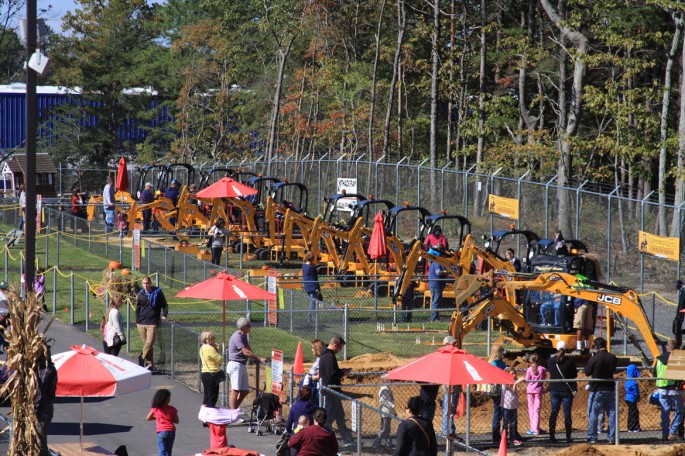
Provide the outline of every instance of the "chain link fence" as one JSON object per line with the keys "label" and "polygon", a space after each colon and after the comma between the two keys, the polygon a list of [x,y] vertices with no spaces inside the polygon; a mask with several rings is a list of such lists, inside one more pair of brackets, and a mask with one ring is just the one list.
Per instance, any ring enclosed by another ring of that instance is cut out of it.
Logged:
{"label": "chain link fence", "polygon": [[[385,453],[394,447],[394,438],[389,446],[385,443],[384,423],[388,426],[390,436],[396,436],[399,423],[407,416],[404,411],[409,397],[421,395],[421,385],[415,383],[381,382],[381,373],[357,373],[354,379],[335,390],[323,387],[320,393],[320,401],[329,411],[329,424],[335,431],[340,443],[353,438],[352,447],[357,449],[357,454]],[[624,377],[615,379],[615,398],[617,406],[617,442],[624,444],[646,443],[661,440],[661,406],[649,404],[649,397],[655,389],[653,377],[637,378],[640,390],[638,432],[630,432],[628,426],[628,406],[625,400],[625,372],[616,375]],[[462,414],[454,418],[456,436],[451,444],[461,447],[466,446],[481,449],[496,448],[500,441],[493,442],[493,399],[474,386],[464,389],[464,399],[467,405]],[[530,424],[525,382],[517,387],[520,406],[517,411],[518,429],[526,446],[550,446],[548,427],[551,410],[549,394],[543,393],[539,418],[541,431],[539,435],[527,435]],[[587,438],[589,392],[587,388],[591,381],[587,379],[577,379],[578,391],[572,402],[573,442],[584,442]],[[432,422],[442,450],[451,431],[448,427],[446,388],[440,387],[436,397]],[[394,402],[394,414],[388,414],[381,411],[379,391],[382,386],[391,389]],[[562,446],[566,446],[563,409],[557,419],[556,436]],[[599,420],[599,441],[607,441],[608,417]],[[335,417],[344,417],[343,429],[331,420],[331,414]],[[546,385],[553,381],[545,380]]]}

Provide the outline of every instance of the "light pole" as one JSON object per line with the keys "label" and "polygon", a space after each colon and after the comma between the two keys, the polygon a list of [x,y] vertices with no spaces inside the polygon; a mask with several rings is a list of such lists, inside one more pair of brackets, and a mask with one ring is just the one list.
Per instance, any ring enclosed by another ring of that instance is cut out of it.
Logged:
{"label": "light pole", "polygon": [[33,292],[33,285],[35,273],[35,249],[36,227],[36,152],[37,118],[37,99],[36,95],[37,73],[28,64],[37,47],[37,0],[27,0],[26,5],[27,16],[26,39],[25,49],[26,53],[25,59],[27,63],[26,72],[26,139],[25,143],[26,157],[25,183],[26,191],[25,226],[25,254],[26,260],[25,271],[27,291]]}

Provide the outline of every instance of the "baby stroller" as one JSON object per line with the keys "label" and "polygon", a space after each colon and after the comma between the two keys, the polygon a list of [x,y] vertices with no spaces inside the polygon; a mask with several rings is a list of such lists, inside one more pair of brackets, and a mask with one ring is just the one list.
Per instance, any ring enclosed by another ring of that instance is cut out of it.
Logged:
{"label": "baby stroller", "polygon": [[[264,426],[270,433],[280,433],[279,418],[281,412],[281,408],[279,396],[271,393],[261,392],[253,402],[248,432],[255,432],[255,429],[252,423],[256,423],[256,433],[260,436],[262,435],[261,427]],[[268,425],[263,424],[268,421]]]}

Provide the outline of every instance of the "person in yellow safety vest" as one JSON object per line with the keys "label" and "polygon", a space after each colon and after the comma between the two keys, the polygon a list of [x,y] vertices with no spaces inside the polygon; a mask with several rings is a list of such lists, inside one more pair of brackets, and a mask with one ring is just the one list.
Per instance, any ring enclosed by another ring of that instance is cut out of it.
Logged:
{"label": "person in yellow safety vest", "polygon": [[[657,362],[654,369],[654,375],[657,377],[656,384],[658,391],[661,408],[661,418],[662,440],[670,440],[679,441],[684,439],[678,435],[678,429],[683,423],[685,412],[685,403],[681,389],[681,382],[674,380],[668,380],[664,378],[671,352],[677,347],[677,342],[671,338],[666,345],[665,352],[657,358]],[[673,410],[675,412],[673,421],[670,420],[670,415]]]}

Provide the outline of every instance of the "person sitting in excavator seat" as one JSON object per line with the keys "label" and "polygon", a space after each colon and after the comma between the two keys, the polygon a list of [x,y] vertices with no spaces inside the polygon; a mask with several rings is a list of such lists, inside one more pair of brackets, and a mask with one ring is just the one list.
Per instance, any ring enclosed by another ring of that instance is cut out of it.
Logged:
{"label": "person sitting in excavator seat", "polygon": [[561,324],[562,302],[562,294],[554,294],[553,299],[543,302],[540,308],[540,313],[543,325],[551,326],[552,325],[557,326]]}

